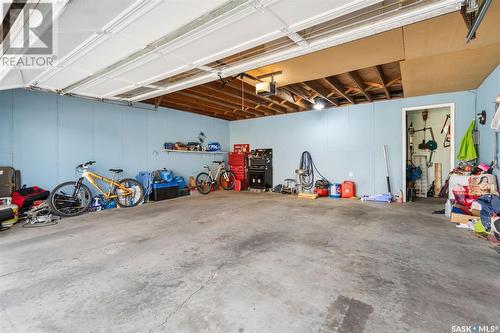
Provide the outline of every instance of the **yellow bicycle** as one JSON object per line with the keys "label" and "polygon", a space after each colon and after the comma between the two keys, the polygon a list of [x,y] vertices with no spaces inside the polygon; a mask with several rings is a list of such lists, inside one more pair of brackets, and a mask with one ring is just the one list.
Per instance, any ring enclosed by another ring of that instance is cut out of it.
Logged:
{"label": "yellow bicycle", "polygon": [[[96,161],[89,161],[76,167],[77,171],[82,173],[80,178],[76,181],[71,181],[60,184],[52,191],[48,199],[48,203],[53,213],[65,217],[77,216],[88,210],[92,202],[93,195],[89,187],[82,183],[85,179],[91,184],[108,200],[115,200],[120,207],[132,207],[137,205],[143,200],[145,192],[141,183],[134,179],[128,178],[114,181],[115,175],[124,171],[121,169],[108,169],[114,174],[112,179],[106,178],[88,170]],[[97,183],[96,180],[109,184],[108,189],[105,193]]]}

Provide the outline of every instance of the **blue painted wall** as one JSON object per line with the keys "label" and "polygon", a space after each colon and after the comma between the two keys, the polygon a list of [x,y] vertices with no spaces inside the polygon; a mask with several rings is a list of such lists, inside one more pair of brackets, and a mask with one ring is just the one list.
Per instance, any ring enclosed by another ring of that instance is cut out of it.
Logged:
{"label": "blue painted wall", "polygon": [[[349,179],[356,181],[359,196],[386,192],[385,170],[382,146],[388,145],[389,170],[394,192],[402,188],[403,173],[402,168],[402,108],[447,103],[455,103],[455,127],[458,141],[475,115],[475,91],[459,92],[393,100],[335,108],[319,111],[314,111],[232,122],[230,124],[230,143],[249,143],[252,148],[274,148],[274,184],[281,183],[286,178],[294,178],[294,170],[298,168],[301,153],[305,150],[310,151],[319,169],[329,180],[337,182]],[[353,176],[348,176],[351,171]]]}
{"label": "blue painted wall", "polygon": [[160,153],[155,157],[152,151],[160,151],[164,142],[187,141],[196,141],[199,131],[205,132],[208,140],[221,142],[223,150],[227,151],[229,139],[229,125],[227,121],[159,107],[157,111],[99,102],[45,93],[22,90],[0,91],[0,165],[14,166],[22,171],[22,183],[30,185],[37,185],[50,189],[60,182],[75,179],[75,166],[89,160],[96,160],[95,170],[109,176],[108,168],[124,168],[124,177],[132,177],[142,170],[153,170],[165,167],[184,177],[195,175],[215,157],[208,155],[172,153]]}
{"label": "blue painted wall", "polygon": [[485,125],[477,125],[480,132],[480,147],[479,152],[480,160],[486,163],[490,163],[494,158],[494,138],[495,134],[491,127],[491,121],[495,112],[495,102],[496,96],[500,95],[500,64],[483,82],[477,90],[477,114],[483,110],[487,111],[487,120]]}

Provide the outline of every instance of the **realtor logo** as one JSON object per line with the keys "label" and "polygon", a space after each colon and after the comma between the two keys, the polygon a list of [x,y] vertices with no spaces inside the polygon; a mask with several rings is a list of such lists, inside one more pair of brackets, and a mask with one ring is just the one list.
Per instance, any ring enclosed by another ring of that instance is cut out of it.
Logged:
{"label": "realtor logo", "polygon": [[9,19],[10,33],[3,42],[3,48],[4,54],[52,54],[53,50],[53,10],[52,3],[44,2],[35,3],[27,2],[21,9],[8,3],[3,3],[3,11]]}
{"label": "realtor logo", "polygon": [[3,13],[5,18],[2,27],[9,30],[3,32],[4,38],[2,45],[2,49],[3,53],[0,66],[39,67],[51,66],[55,58],[54,53],[54,39],[53,4],[50,2],[34,2],[28,1],[25,3],[16,1],[12,2],[3,2]]}

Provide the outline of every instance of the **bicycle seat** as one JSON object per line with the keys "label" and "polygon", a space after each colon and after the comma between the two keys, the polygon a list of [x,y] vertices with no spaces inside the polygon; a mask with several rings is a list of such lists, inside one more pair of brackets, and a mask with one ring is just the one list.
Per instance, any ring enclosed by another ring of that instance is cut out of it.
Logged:
{"label": "bicycle seat", "polygon": [[223,161],[213,161],[213,163],[221,164],[225,162]]}
{"label": "bicycle seat", "polygon": [[119,173],[123,172],[123,169],[109,169],[110,172]]}

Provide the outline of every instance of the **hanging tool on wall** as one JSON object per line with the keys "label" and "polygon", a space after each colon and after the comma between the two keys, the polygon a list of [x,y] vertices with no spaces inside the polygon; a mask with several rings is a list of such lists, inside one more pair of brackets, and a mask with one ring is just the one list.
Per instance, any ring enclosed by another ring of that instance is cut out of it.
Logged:
{"label": "hanging tool on wall", "polygon": [[443,147],[446,148],[451,146],[451,126],[450,115],[449,113],[446,117],[440,133],[442,134],[445,133],[445,137],[443,143]]}
{"label": "hanging tool on wall", "polygon": [[[424,127],[421,129],[416,130],[411,127],[413,126],[409,127],[412,129],[413,133],[411,137],[414,133],[424,131],[424,137],[422,141],[417,147],[421,150],[429,150],[430,152],[430,156],[428,160],[427,165],[428,168],[432,166],[433,165],[432,158],[435,150],[437,149],[438,145],[435,139],[432,127],[427,127],[428,111],[429,110],[426,110],[422,111],[422,116],[424,123]],[[426,131],[429,131],[431,136],[431,140],[426,140]]]}
{"label": "hanging tool on wall", "polygon": [[411,163],[412,159],[413,161],[414,147],[414,137],[415,131],[413,127],[413,123],[411,121],[408,129],[409,137],[409,153],[410,151],[409,158],[409,162]]}

